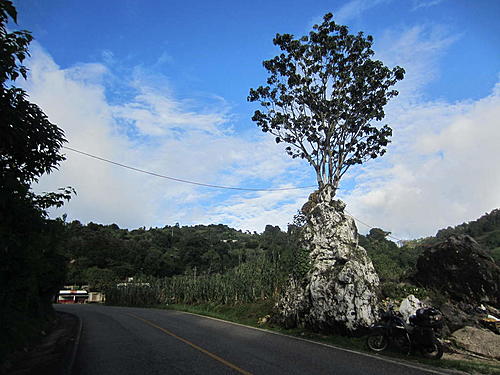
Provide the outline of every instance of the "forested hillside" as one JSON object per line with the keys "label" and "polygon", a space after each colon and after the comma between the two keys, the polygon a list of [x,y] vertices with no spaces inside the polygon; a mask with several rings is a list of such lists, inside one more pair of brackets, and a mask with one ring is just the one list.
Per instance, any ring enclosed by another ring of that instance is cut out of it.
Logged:
{"label": "forested hillside", "polygon": [[105,225],[91,223],[84,225],[77,221],[67,224],[66,255],[69,261],[69,271],[66,283],[76,285],[89,284],[97,289],[103,284],[136,276],[167,277],[191,273],[200,275],[222,273],[242,264],[264,256],[271,263],[280,264],[284,269],[290,265],[292,248],[290,236],[275,226],[268,225],[262,234],[238,231],[225,225],[167,226],[162,228],[138,229],[133,230],[121,229],[115,224]]}
{"label": "forested hillside", "polygon": [[378,228],[374,228],[366,235],[359,235],[359,244],[364,247],[372,261],[379,276],[382,281],[398,281],[404,278],[414,270],[417,259],[422,250],[417,246],[405,246],[399,247],[395,242],[391,241],[386,238],[390,233]]}
{"label": "forested hillside", "polygon": [[[91,223],[83,225],[76,220],[66,225],[65,254],[69,262],[66,284],[79,285],[89,285],[96,289],[135,276],[162,278],[188,274],[204,275],[223,274],[241,265],[263,259],[278,270],[282,278],[304,266],[304,259],[294,240],[292,224],[286,233],[277,226],[267,225],[263,234],[245,232],[231,228],[226,225],[166,226],[162,228],[141,228],[133,230],[121,229],[115,224],[103,225]],[[388,232],[375,227],[366,235],[359,235],[359,244],[366,249],[382,281],[402,281],[414,270],[423,246],[434,243],[454,234],[470,234],[499,262],[500,248],[500,210],[496,209],[475,221],[440,230],[435,237],[430,237],[420,240],[407,241],[401,248],[387,238]]]}
{"label": "forested hillside", "polygon": [[493,258],[500,265],[500,209],[495,209],[490,212],[482,216],[477,220],[444,229],[440,229],[434,237],[428,237],[421,239],[405,241],[403,246],[399,247],[393,242],[386,238],[390,233],[374,227],[366,236],[360,235],[360,243],[367,251],[382,281],[399,281],[404,279],[414,271],[417,259],[422,252],[424,246],[435,244],[452,235],[467,234],[474,238]]}
{"label": "forested hillside", "polygon": [[[267,225],[263,234],[245,232],[231,228],[226,225],[166,226],[162,228],[138,229],[133,230],[121,229],[115,224],[103,225],[91,223],[83,225],[76,220],[66,225],[65,254],[68,260],[68,276],[65,284],[76,285],[87,285],[92,289],[106,291],[109,303],[139,305],[174,302],[179,303],[193,303],[204,302],[217,303],[254,302],[258,300],[275,298],[280,293],[281,287],[291,274],[299,278],[308,271],[308,256],[295,240],[300,221],[289,226],[286,233],[277,226]],[[400,247],[386,238],[389,233],[374,227],[366,236],[359,235],[359,242],[367,251],[383,283],[394,285],[407,279],[414,269],[421,249],[413,243]],[[132,283],[126,288],[116,288],[117,283],[123,282],[131,277],[140,284],[136,288]],[[146,289],[140,286],[142,282],[147,282],[151,287]]]}

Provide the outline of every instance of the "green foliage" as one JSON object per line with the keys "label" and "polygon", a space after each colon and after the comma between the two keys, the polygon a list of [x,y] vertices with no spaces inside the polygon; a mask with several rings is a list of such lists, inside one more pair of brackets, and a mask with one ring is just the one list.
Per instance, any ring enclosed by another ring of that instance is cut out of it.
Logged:
{"label": "green foliage", "polygon": [[385,238],[390,233],[378,228],[372,228],[367,236],[359,235],[359,244],[366,249],[368,254],[372,261],[376,271],[382,282],[387,281],[401,281],[407,277],[415,268],[417,259],[422,250],[418,247],[407,246],[399,247],[393,242]]}
{"label": "green foliage", "polygon": [[381,284],[381,290],[383,298],[388,298],[392,300],[400,301],[406,297],[411,294],[420,299],[422,299],[429,296],[429,291],[423,288],[417,287],[413,285],[405,283],[389,282],[385,282]]}
{"label": "green foliage", "polygon": [[121,305],[134,305],[138,306],[164,304],[197,304],[201,303],[222,304],[231,304],[255,302],[262,300],[273,299],[278,294],[285,277],[268,258],[261,256],[238,266],[222,274],[197,274],[196,269],[187,274],[159,279],[147,277],[126,286],[119,286],[107,292],[107,303]]}
{"label": "green foliage", "polygon": [[371,228],[367,237],[368,239],[374,241],[384,241],[389,234],[390,236],[390,232],[387,232],[379,228]]}
{"label": "green foliage", "polygon": [[151,276],[160,278],[189,273],[196,269],[197,275],[223,273],[237,266],[260,257],[264,257],[284,271],[292,261],[293,253],[291,241],[287,233],[281,231],[279,227],[269,225],[262,234],[241,232],[223,225],[217,225],[185,227],[176,226],[170,227],[133,230],[121,229],[116,224],[105,226],[92,223],[85,225],[75,221],[66,225],[67,235],[65,254],[71,261],[69,268],[67,283],[80,285],[89,283],[84,271],[92,267],[111,270],[119,280],[124,280],[128,277],[136,275]]}
{"label": "green foliage", "polygon": [[303,280],[311,268],[311,258],[310,260],[309,252],[302,242],[302,237],[301,233],[306,221],[305,215],[300,211],[294,216],[292,224],[289,224],[288,229],[288,235],[289,241],[287,257],[285,260],[283,270],[298,281]]}
{"label": "green foliage", "polygon": [[71,196],[72,188],[65,188],[58,192],[36,195],[30,189],[30,184],[37,181],[42,174],[52,172],[64,158],[59,149],[65,141],[63,131],[50,122],[40,108],[27,100],[27,93],[12,85],[19,76],[27,78],[27,69],[22,63],[28,55],[28,46],[32,39],[31,33],[24,31],[8,32],[6,25],[10,16],[15,22],[17,14],[11,1],[3,0],[0,4],[0,198],[0,331],[2,335],[0,342],[0,360],[9,351],[22,344],[44,327],[51,318],[52,310],[51,304],[53,296],[63,282],[65,275],[65,260],[58,250],[64,228],[61,220],[47,220],[46,209],[52,206],[59,206]]}
{"label": "green foliage", "polygon": [[499,266],[500,264],[500,247],[495,247],[497,248],[491,249],[491,255],[492,257]]}
{"label": "green foliage", "polygon": [[311,268],[311,260],[309,255],[309,251],[306,249],[301,247],[296,250],[295,254],[295,259],[294,266],[292,269],[292,275],[298,280],[303,280]]}
{"label": "green foliage", "polygon": [[[306,273],[308,258],[297,246],[295,231],[290,227],[288,233],[281,231],[279,227],[268,225],[262,234],[238,231],[225,225],[183,227],[179,226],[134,230],[120,229],[116,224],[105,226],[92,223],[85,225],[75,221],[66,225],[65,254],[70,260],[67,284],[76,285],[90,284],[91,288],[106,290],[107,303],[125,305],[152,305],[162,303],[226,303],[230,304],[274,298],[290,273]],[[134,276],[134,282],[117,288],[107,287]]]}
{"label": "green foliage", "polygon": [[378,128],[370,122],[374,120],[381,121],[385,116],[383,108],[391,97],[397,96],[398,92],[390,88],[405,75],[401,67],[390,69],[380,61],[371,59],[374,53],[371,48],[373,41],[371,36],[365,37],[361,32],[356,35],[349,34],[346,26],[337,25],[332,19],[333,15],[329,13],[324,16],[322,25],[314,25],[309,35],[296,39],[291,34],[277,34],[272,42],[283,50],[281,54],[262,63],[269,73],[267,85],[250,90],[248,101],[259,101],[264,111],[257,110],[252,118],[263,131],[274,135],[277,143],[287,142],[286,152],[293,158],[299,157],[307,160],[315,170],[319,187],[329,183],[336,189],[340,179],[349,167],[384,154],[392,131],[387,125]]}
{"label": "green foliage", "polygon": [[367,251],[382,282],[382,294],[393,299],[405,298],[408,294],[413,294],[420,298],[423,296],[428,297],[438,305],[447,301],[446,297],[441,293],[411,286],[406,283],[409,277],[416,269],[417,258],[422,254],[424,246],[435,244],[452,235],[467,234],[475,238],[489,253],[498,265],[500,261],[500,210],[496,209],[490,213],[484,215],[476,221],[465,223],[453,228],[451,227],[438,231],[437,236],[404,242],[404,246],[400,247],[385,238],[389,233],[377,228],[372,229],[368,235],[359,237],[359,242]]}
{"label": "green foliage", "polygon": [[94,266],[84,270],[83,274],[83,278],[87,281],[90,290],[103,291],[107,290],[112,287],[116,286],[118,279],[117,275],[113,271],[109,269],[102,269]]}
{"label": "green foliage", "polygon": [[[488,213],[487,213],[476,220],[468,223],[464,223],[457,226],[439,230],[436,235],[436,238],[440,239],[448,237],[452,235],[463,234],[467,234],[473,237],[480,237],[488,233],[500,230],[500,209],[495,209]],[[498,236],[497,239],[500,239]]]}

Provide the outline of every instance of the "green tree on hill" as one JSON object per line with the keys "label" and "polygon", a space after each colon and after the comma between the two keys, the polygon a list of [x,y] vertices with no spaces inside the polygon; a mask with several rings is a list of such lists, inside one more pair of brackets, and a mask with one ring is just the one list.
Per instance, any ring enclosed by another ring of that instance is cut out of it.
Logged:
{"label": "green tree on hill", "polygon": [[377,272],[382,281],[392,281],[396,282],[401,281],[408,276],[408,274],[414,270],[418,256],[422,251],[418,248],[404,247],[399,247],[392,241],[385,238],[391,233],[378,228],[372,228],[366,236],[359,235],[359,244],[366,249],[369,256],[370,257]]}

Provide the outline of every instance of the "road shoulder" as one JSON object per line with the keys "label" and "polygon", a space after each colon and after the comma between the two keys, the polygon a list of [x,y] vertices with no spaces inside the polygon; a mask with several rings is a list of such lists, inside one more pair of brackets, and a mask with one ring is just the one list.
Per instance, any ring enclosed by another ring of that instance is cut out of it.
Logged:
{"label": "road shoulder", "polygon": [[2,374],[11,375],[30,375],[51,374],[70,375],[76,355],[80,333],[82,328],[81,321],[77,316],[64,312],[57,311],[57,323],[51,331],[44,336],[36,345],[31,348],[14,352],[9,356],[3,369]]}

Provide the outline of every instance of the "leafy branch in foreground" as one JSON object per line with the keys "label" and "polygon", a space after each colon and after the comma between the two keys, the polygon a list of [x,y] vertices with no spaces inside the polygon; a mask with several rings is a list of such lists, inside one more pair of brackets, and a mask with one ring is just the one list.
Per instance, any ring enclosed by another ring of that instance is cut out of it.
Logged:
{"label": "leafy branch in foreground", "polygon": [[27,342],[47,326],[54,313],[51,304],[54,294],[64,282],[66,267],[65,258],[59,253],[64,229],[63,220],[49,220],[46,210],[53,206],[59,207],[75,192],[70,188],[63,188],[58,191],[40,195],[31,191],[31,186],[43,175],[57,169],[59,163],[66,158],[59,152],[65,140],[63,130],[50,122],[42,110],[35,104],[29,102],[27,92],[13,85],[18,78],[27,79],[28,68],[22,63],[29,55],[28,47],[33,38],[29,32],[24,30],[11,32],[7,29],[7,23],[10,19],[16,22],[17,12],[11,0],[1,0],[0,5],[0,227],[0,330],[3,336],[0,345],[0,363],[6,354]]}

